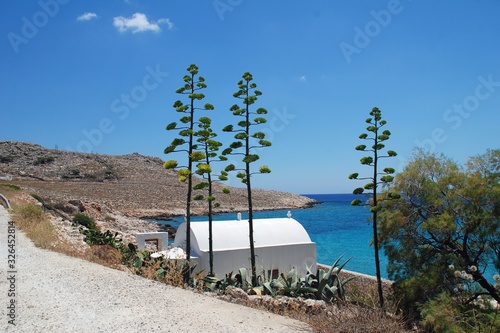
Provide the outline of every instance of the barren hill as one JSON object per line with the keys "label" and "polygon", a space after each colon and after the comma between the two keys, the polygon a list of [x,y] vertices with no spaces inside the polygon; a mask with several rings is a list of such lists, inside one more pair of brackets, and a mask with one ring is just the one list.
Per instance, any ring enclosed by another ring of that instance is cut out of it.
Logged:
{"label": "barren hill", "polygon": [[[70,213],[73,207],[81,205],[91,205],[99,210],[107,210],[120,213],[126,216],[141,218],[163,218],[184,213],[184,206],[187,185],[178,181],[176,172],[163,169],[161,158],[144,156],[137,153],[119,156],[79,153],[45,148],[37,144],[9,141],[0,141],[0,181],[17,185]],[[308,207],[314,204],[313,200],[299,195],[283,192],[264,190],[253,190],[253,203],[256,210],[264,210]],[[226,195],[221,193],[216,196],[221,205],[218,211],[222,212],[239,211],[246,211],[246,190],[239,188],[231,188],[231,193]],[[193,213],[202,215],[206,209],[206,201],[193,201]],[[217,184],[218,190],[222,188],[223,184]]]}

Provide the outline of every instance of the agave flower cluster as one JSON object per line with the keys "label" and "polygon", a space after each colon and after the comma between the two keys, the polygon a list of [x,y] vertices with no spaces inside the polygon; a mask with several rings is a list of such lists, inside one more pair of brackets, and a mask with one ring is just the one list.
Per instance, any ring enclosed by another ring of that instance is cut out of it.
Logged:
{"label": "agave flower cluster", "polygon": [[454,276],[461,279],[466,281],[468,282],[472,282],[473,280],[473,276],[464,271],[458,271],[458,270],[454,272]]}
{"label": "agave flower cluster", "polygon": [[[453,290],[456,294],[460,291],[470,290],[471,288],[470,284],[474,282],[473,275],[464,270],[460,271],[455,269],[454,265],[450,265],[447,267],[451,270],[455,272],[453,272],[454,277],[458,280],[458,282],[456,286]],[[475,266],[471,266],[468,270],[468,271],[473,272],[477,271],[477,267]]]}
{"label": "agave flower cluster", "polygon": [[494,284],[495,289],[499,290],[500,292],[500,276],[499,274],[495,274],[493,277],[493,278],[495,282],[495,286]]}

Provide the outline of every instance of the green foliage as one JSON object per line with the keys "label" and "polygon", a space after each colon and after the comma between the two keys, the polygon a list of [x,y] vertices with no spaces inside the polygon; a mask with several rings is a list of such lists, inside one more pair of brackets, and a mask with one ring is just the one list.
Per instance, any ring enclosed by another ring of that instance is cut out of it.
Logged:
{"label": "green foliage", "polygon": [[204,160],[206,157],[205,153],[201,151],[194,151],[189,155],[193,162],[196,162]]}
{"label": "green foliage", "polygon": [[258,155],[254,154],[247,154],[242,160],[243,162],[247,164],[252,163],[258,160],[259,160],[260,157]]}
{"label": "green foliage", "polygon": [[351,205],[356,206],[358,206],[362,204],[362,200],[358,199],[353,200],[351,201]]}
{"label": "green foliage", "polygon": [[500,314],[498,309],[494,310],[489,302],[471,303],[465,304],[457,298],[446,292],[442,292],[421,307],[422,319],[422,323],[426,330],[438,333],[454,332],[458,333],[481,332],[500,332]]}
{"label": "green foliage", "polygon": [[381,243],[389,259],[388,273],[391,279],[396,280],[396,296],[402,300],[402,307],[408,317],[421,318],[417,304],[427,304],[427,314],[432,313],[433,301],[443,301],[439,295],[449,295],[464,306],[476,302],[482,294],[500,301],[500,291],[484,273],[487,263],[494,263],[498,266],[500,259],[500,217],[497,210],[500,200],[500,174],[499,170],[500,150],[492,150],[483,155],[470,159],[465,168],[460,166],[446,156],[417,151],[402,173],[398,175],[389,191],[399,193],[399,198],[387,201],[386,208],[381,215],[380,230],[382,236]]}
{"label": "green foliage", "polygon": [[226,166],[225,171],[228,172],[236,170],[235,165],[233,164],[229,164],[231,165]]}
{"label": "green foliage", "polygon": [[128,251],[126,251],[128,255],[125,264],[130,267],[133,268],[136,273],[141,268],[145,265],[145,262],[151,261],[153,258],[150,257],[150,253],[149,252],[144,250],[142,251],[138,251],[136,247],[133,244],[129,243],[128,247]]}
{"label": "green foliage", "polygon": [[[186,233],[187,248],[190,249],[190,203],[191,199],[199,201],[205,199],[208,204],[209,228],[209,235],[211,236],[213,206],[218,204],[214,202],[215,198],[213,193],[212,166],[212,162],[223,160],[217,158],[218,150],[223,144],[215,140],[216,134],[211,127],[211,118],[204,116],[200,117],[196,123],[194,116],[195,110],[214,110],[214,105],[205,103],[203,108],[197,108],[193,106],[195,100],[201,100],[206,96],[198,91],[207,87],[204,78],[200,76],[196,77],[198,73],[198,69],[194,64],[187,69],[191,75],[184,76],[185,85],[177,90],[177,93],[183,94],[187,94],[190,101],[190,105],[185,105],[179,100],[174,103],[177,112],[188,113],[180,118],[180,122],[187,125],[184,127],[178,127],[176,123],[172,123],[167,126],[167,130],[179,130],[179,136],[188,138],[187,141],[182,138],[174,139],[169,147],[165,148],[165,153],[183,151],[188,153],[188,163],[187,167],[178,170],[179,181],[188,182],[188,187],[186,205],[187,224]],[[209,236],[210,275],[212,274],[213,268],[212,238]],[[193,186],[192,174],[194,173],[202,177],[205,181],[200,182]],[[164,167],[170,169],[179,167],[176,161],[169,161],[164,163]],[[219,180],[227,180],[227,172],[223,171],[219,176]],[[192,195],[192,190],[200,191],[201,190],[207,191],[206,195],[198,193]],[[188,149],[179,150],[178,148],[183,144],[188,144]],[[190,271],[186,269],[185,273],[190,275]],[[190,256],[188,249],[187,257],[188,261]],[[193,163],[197,164],[193,169]],[[190,277],[186,276],[186,281]]]}
{"label": "green foliage", "polygon": [[56,159],[52,156],[40,156],[36,158],[36,160],[32,163],[35,165],[49,164],[50,163],[54,161]]}
{"label": "green foliage", "polygon": [[201,163],[197,164],[197,169],[196,173],[200,175],[202,175],[207,174],[212,172],[212,168],[209,161],[208,163]]}
{"label": "green foliage", "polygon": [[163,163],[163,167],[166,169],[174,169],[178,166],[178,162],[175,160],[168,160],[170,161],[166,161]]}
{"label": "green foliage", "polygon": [[237,279],[233,278],[233,272],[229,272],[231,273],[226,274],[224,278],[220,280],[219,280],[215,277],[210,277],[209,284],[206,286],[211,289],[208,290],[218,290],[223,293],[224,293],[229,286],[235,286],[237,282]]}
{"label": "green foliage", "polygon": [[195,190],[199,190],[209,187],[210,184],[207,182],[201,182],[193,186],[194,191]]}
{"label": "green foliage", "polygon": [[364,157],[360,160],[361,164],[366,165],[372,165],[374,160],[373,157],[369,156],[365,156],[367,157]]}
{"label": "green foliage", "polygon": [[85,236],[84,240],[87,244],[92,245],[109,245],[117,249],[121,249],[123,245],[122,240],[117,232],[113,233],[107,229],[105,232],[101,232],[97,229],[89,228],[91,229],[83,229],[83,228],[79,231]]}
{"label": "green foliage", "polygon": [[309,280],[305,278],[301,278],[298,274],[297,270],[293,268],[286,275],[282,272],[277,279],[272,279],[269,284],[264,283],[263,286],[274,296],[279,295],[283,296],[296,297],[310,296],[316,293],[317,289],[309,285]]}
{"label": "green foliage", "polygon": [[32,193],[31,196],[38,201],[38,202],[43,204],[44,202],[43,197],[42,199],[39,195]]}
{"label": "green foliage", "polygon": [[[194,102],[204,99],[205,95],[199,91],[207,87],[205,80],[202,76],[198,76],[198,67],[192,63],[187,69],[190,74],[183,77],[184,85],[180,88],[176,90],[176,93],[186,95],[189,102],[185,104],[180,100],[175,101],[173,105],[176,112],[182,113],[179,120],[180,124],[176,122],[171,122],[166,126],[166,130],[171,131],[177,130],[179,137],[173,139],[170,145],[164,149],[164,153],[167,154],[178,152],[183,152],[187,153],[187,165],[178,171],[179,182],[188,182],[189,189],[186,200],[186,216],[188,216],[188,223],[190,218],[190,206],[193,168],[193,162],[203,161],[206,157],[203,151],[195,150],[198,148],[194,138],[198,135],[194,130],[196,122],[194,116],[196,110],[213,110],[214,106],[209,103],[205,103],[203,107],[196,107]],[[173,160],[165,162],[163,166],[167,169],[174,169],[179,167],[178,161]],[[209,117],[201,117],[198,124],[210,123]],[[188,234],[188,240],[190,239]]]}
{"label": "green foliage", "polygon": [[201,194],[197,194],[193,196],[193,200],[200,201],[198,200],[203,200],[204,198],[205,197]]}
{"label": "green foliage", "polygon": [[262,93],[257,89],[257,84],[253,82],[253,77],[249,72],[245,72],[238,84],[238,90],[232,95],[244,105],[233,104],[230,108],[232,115],[243,118],[237,122],[236,126],[232,125],[226,125],[222,131],[235,133],[233,137],[237,140],[233,142],[228,146],[230,147],[223,150],[222,155],[238,154],[243,156],[242,161],[245,167],[237,170],[234,164],[227,165],[224,172],[237,171],[237,176],[242,183],[246,184],[249,213],[249,232],[250,256],[252,271],[252,285],[256,286],[257,280],[254,245],[253,238],[253,214],[251,178],[252,174],[259,173],[270,173],[271,169],[267,166],[261,166],[258,172],[251,172],[251,164],[260,159],[259,155],[253,153],[254,149],[267,147],[271,146],[271,142],[266,140],[263,132],[259,131],[251,132],[251,128],[266,123],[266,119],[260,116],[267,114],[267,110],[263,108],[257,108],[254,112],[251,107]]}
{"label": "green foliage", "polygon": [[90,217],[84,214],[81,213],[77,213],[73,218],[73,223],[86,227],[87,229],[91,229],[96,231],[100,231],[97,225],[94,220]]}
{"label": "green foliage", "polygon": [[[378,197],[378,190],[379,186],[388,186],[395,178],[391,175],[396,171],[392,168],[386,167],[381,174],[379,168],[380,159],[390,157],[396,156],[395,152],[391,150],[387,151],[386,155],[381,154],[385,146],[383,142],[389,139],[391,134],[389,130],[384,130],[380,133],[382,127],[386,125],[386,121],[382,119],[381,111],[375,106],[370,113],[370,117],[365,120],[368,125],[366,129],[369,133],[363,133],[358,137],[362,140],[366,140],[370,142],[372,148],[367,148],[367,145],[362,144],[355,147],[355,150],[359,151],[368,152],[370,155],[365,156],[360,159],[360,164],[370,166],[373,170],[372,176],[360,178],[358,173],[351,173],[348,178],[354,180],[365,180],[369,181],[362,187],[358,187],[352,193],[358,195],[365,194],[371,196],[371,200],[367,201],[371,208],[373,227],[373,242],[375,250],[375,260],[379,299],[381,308],[384,309],[384,300],[381,279],[379,255],[378,232],[378,226],[377,213],[381,211],[383,207],[381,203],[387,200],[391,200],[398,196],[390,192],[383,198]],[[361,200],[352,200],[351,204],[355,206],[363,204]]]}
{"label": "green foliage", "polygon": [[62,178],[65,179],[80,179],[84,177],[80,174],[80,170],[78,169],[71,169],[66,173],[62,175]]}
{"label": "green foliage", "polygon": [[263,165],[259,167],[259,172],[263,174],[267,173],[271,173],[271,169],[266,165]]}
{"label": "green foliage", "polygon": [[187,178],[190,177],[191,173],[192,172],[188,169],[181,169],[177,171],[179,181],[184,182],[189,179]]}
{"label": "green foliage", "polygon": [[9,163],[13,161],[15,159],[10,155],[5,155],[7,156],[1,155],[0,156],[0,163]]}
{"label": "green foliage", "polygon": [[166,126],[166,130],[173,130],[177,127],[177,123],[175,122],[173,122],[171,123]]}
{"label": "green foliage", "polygon": [[[238,81],[238,86],[239,90],[232,95],[243,102],[242,108],[235,103],[230,109],[235,116],[241,117],[244,119],[237,122],[237,128],[233,125],[226,125],[222,131],[235,133],[234,137],[237,141],[232,142],[229,147],[222,152],[223,155],[235,154],[234,150],[239,149],[243,149],[243,153],[235,152],[243,155],[242,161],[247,165],[257,161],[260,157],[256,154],[250,153],[254,148],[270,147],[272,142],[265,140],[265,132],[259,131],[251,133],[250,129],[257,125],[266,123],[267,120],[263,117],[256,117],[252,119],[252,114],[263,115],[267,114],[267,110],[263,108],[259,108],[255,111],[250,110],[250,105],[254,104],[262,93],[256,89],[257,85],[253,82],[253,78],[251,74],[247,72],[243,74],[243,80]],[[248,185],[248,179],[251,175],[246,168],[241,170],[244,174],[238,176],[242,182]],[[266,166],[261,166],[258,173],[271,173],[270,168]],[[226,172],[235,170],[234,164],[225,169]],[[256,139],[257,143],[253,145],[250,143],[250,139]]]}
{"label": "green foliage", "polygon": [[118,249],[122,249],[123,245],[122,240],[117,233],[113,233],[108,230],[102,233],[99,228],[93,219],[88,216],[84,214],[78,213],[73,218],[73,223],[77,224],[86,228],[80,228],[80,233],[84,235],[84,240],[87,244],[92,245],[109,245],[113,247]]}
{"label": "green foliage", "polygon": [[17,186],[18,185],[8,184],[3,183],[1,184],[0,185],[2,187],[3,187],[13,190],[21,190],[21,187]]}
{"label": "green foliage", "polygon": [[350,258],[340,265],[338,265],[342,257],[341,255],[334,263],[326,273],[324,270],[318,269],[315,275],[313,275],[308,268],[307,281],[308,285],[316,290],[315,293],[316,299],[321,299],[328,302],[332,302],[336,299],[343,301],[345,301],[345,291],[344,286],[355,277],[351,277],[341,281],[339,275],[345,265],[349,262]]}

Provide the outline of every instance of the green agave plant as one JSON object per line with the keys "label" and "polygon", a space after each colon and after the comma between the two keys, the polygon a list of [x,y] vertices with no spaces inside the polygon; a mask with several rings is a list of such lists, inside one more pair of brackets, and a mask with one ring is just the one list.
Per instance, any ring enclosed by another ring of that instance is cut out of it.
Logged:
{"label": "green agave plant", "polygon": [[328,271],[323,270],[318,268],[316,274],[312,273],[310,267],[307,268],[308,272],[307,276],[308,284],[317,289],[316,290],[315,295],[317,299],[321,299],[327,302],[331,302],[337,299],[345,302],[345,293],[344,286],[356,277],[350,277],[344,280],[340,280],[339,274],[344,267],[350,260],[350,258],[346,260],[342,265],[338,265],[342,257],[341,255],[333,264]]}
{"label": "green agave plant", "polygon": [[[226,274],[224,278],[220,279],[214,276],[206,276],[202,278],[191,277],[189,285],[194,288],[200,287],[204,290],[208,291],[224,293],[231,286],[242,289],[247,293],[253,295],[269,295],[273,297],[281,296],[310,298],[320,300],[331,303],[335,301],[345,301],[345,285],[356,277],[350,277],[343,280],[339,277],[340,272],[350,260],[350,258],[340,264],[342,257],[341,255],[328,270],[318,268],[314,274],[310,266],[306,266],[307,272],[306,277],[301,277],[296,269],[292,268],[286,275],[283,272],[279,274],[277,278],[271,278],[270,273],[266,274],[265,271],[257,278],[258,285],[253,287],[251,281],[247,268],[240,268],[236,274],[232,272]],[[149,253],[137,252],[137,258],[134,264],[136,268],[142,267],[144,261],[151,260],[148,256]],[[179,261],[179,263],[175,268],[183,272],[188,268],[192,276],[195,267],[191,266],[183,265],[183,261]],[[162,266],[156,271],[160,278],[166,274],[167,270]]]}
{"label": "green agave plant", "polygon": [[[188,273],[191,277],[196,267],[196,263],[189,264],[184,260],[174,260],[173,264],[172,266],[171,261],[169,265],[169,259],[166,260],[162,257],[153,259],[161,262],[161,267],[156,270],[156,273],[161,280],[171,271],[179,272],[184,275]],[[192,277],[190,285],[196,286],[198,282],[196,278]]]}
{"label": "green agave plant", "polygon": [[286,277],[282,272],[277,279],[272,280],[269,285],[274,291],[275,289],[274,295],[280,295],[294,297],[306,296],[309,294],[314,294],[317,290],[309,285],[307,279],[299,277],[297,269],[293,268],[287,273]]}

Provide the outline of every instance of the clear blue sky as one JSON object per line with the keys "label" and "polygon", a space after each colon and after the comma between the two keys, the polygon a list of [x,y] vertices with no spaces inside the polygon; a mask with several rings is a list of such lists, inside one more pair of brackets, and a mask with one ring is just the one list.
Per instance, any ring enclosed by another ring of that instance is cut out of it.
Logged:
{"label": "clear blue sky", "polygon": [[[197,64],[208,85],[205,101],[214,104],[216,109],[209,113],[216,129],[235,121],[228,108],[236,101],[232,95],[242,74],[249,70],[263,93],[256,106],[268,108],[268,123],[263,128],[274,146],[259,152],[262,164],[268,164],[273,173],[253,177],[254,186],[297,193],[348,193],[363,183],[346,179],[351,172],[370,173],[369,168],[358,163],[363,153],[353,150],[361,142],[357,137],[366,130],[365,120],[373,106],[379,107],[392,135],[386,146],[398,152],[400,157],[386,161],[400,171],[416,146],[444,153],[460,162],[491,148],[499,148],[500,100],[500,0],[464,1],[451,0],[351,1],[312,0],[308,1],[219,0],[213,1],[147,1],[129,0],[101,1],[53,0],[25,1],[5,0],[0,3],[1,57],[1,139],[38,143],[46,147],[109,154],[139,153],[169,159],[162,151],[175,136],[164,127],[179,117],[172,107],[189,63]],[[228,143],[231,139],[222,135],[218,138]]]}

